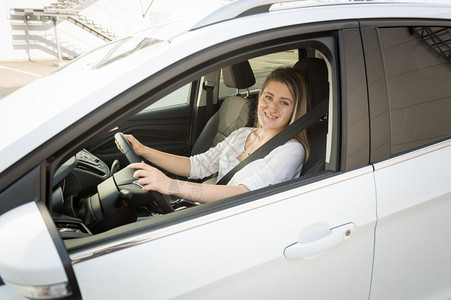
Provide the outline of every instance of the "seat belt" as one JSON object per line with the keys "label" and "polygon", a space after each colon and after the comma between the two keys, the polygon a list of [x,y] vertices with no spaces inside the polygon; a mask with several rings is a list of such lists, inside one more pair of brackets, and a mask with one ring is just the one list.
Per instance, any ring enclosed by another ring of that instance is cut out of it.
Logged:
{"label": "seat belt", "polygon": [[237,172],[250,163],[258,159],[264,158],[266,156],[277,147],[286,143],[300,132],[308,128],[324,115],[324,112],[328,110],[329,100],[325,100],[320,103],[311,109],[303,116],[285,128],[280,132],[246,158],[233,168],[223,177],[216,183],[219,185],[226,185]]}
{"label": "seat belt", "polygon": [[207,123],[208,121],[211,117],[213,114],[213,100],[214,82],[212,81],[205,80],[203,84],[203,88],[206,92],[206,119]]}

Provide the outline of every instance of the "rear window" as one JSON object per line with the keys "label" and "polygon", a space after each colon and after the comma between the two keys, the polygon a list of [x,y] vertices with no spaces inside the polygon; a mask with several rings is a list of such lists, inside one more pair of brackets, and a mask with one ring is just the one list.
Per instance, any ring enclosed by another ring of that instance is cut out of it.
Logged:
{"label": "rear window", "polygon": [[399,28],[379,28],[379,38],[386,78],[388,105],[384,107],[385,111],[373,112],[373,118],[389,113],[389,118],[384,122],[389,124],[390,143],[390,156],[398,153],[407,151],[451,137],[451,119],[449,115],[451,109],[451,27],[401,27]]}

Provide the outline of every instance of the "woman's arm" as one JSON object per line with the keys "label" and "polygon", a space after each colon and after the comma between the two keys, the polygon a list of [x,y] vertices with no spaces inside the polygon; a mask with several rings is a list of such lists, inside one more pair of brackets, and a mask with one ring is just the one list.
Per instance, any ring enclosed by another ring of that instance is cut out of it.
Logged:
{"label": "woman's arm", "polygon": [[217,185],[196,183],[178,180],[169,178],[159,170],[142,162],[143,163],[134,163],[127,166],[130,168],[137,169],[134,174],[134,176],[145,191],[153,190],[168,195],[173,195],[185,199],[196,201],[202,203],[210,202],[232,196],[244,193],[249,191],[246,186],[242,185],[231,186],[223,185]]}
{"label": "woman's arm", "polygon": [[235,186],[230,185],[219,185],[209,184],[195,183],[191,182],[172,179],[172,185],[177,187],[177,192],[172,195],[174,195],[184,199],[187,199],[202,203],[206,203],[215,201],[221,199],[244,193],[249,192],[246,186],[240,184]]}
{"label": "woman's arm", "polygon": [[165,170],[173,174],[185,177],[189,177],[191,168],[189,157],[186,157],[167,153],[150,148],[144,145],[137,140],[134,136],[130,135],[124,135],[130,143],[133,149],[136,154],[145,158],[152,163]]}

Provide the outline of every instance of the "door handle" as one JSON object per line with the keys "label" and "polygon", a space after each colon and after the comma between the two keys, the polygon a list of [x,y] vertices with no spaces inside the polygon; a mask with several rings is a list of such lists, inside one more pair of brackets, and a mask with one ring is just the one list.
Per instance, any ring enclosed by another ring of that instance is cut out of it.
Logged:
{"label": "door handle", "polygon": [[351,236],[355,229],[355,225],[352,223],[347,223],[336,227],[331,228],[327,235],[326,235],[314,240],[306,242],[299,241],[288,246],[284,249],[284,256],[287,258],[299,258],[312,256],[321,254],[332,248],[337,246],[347,239]]}

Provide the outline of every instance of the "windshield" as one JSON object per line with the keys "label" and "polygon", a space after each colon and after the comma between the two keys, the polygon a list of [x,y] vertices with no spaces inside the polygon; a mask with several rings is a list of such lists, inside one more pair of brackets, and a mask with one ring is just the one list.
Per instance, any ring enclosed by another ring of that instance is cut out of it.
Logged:
{"label": "windshield", "polygon": [[132,36],[130,36],[114,41],[95,49],[87,54],[80,57],[58,70],[58,71],[70,69],[99,69],[111,63],[122,59],[134,53],[146,48],[152,48],[152,51],[169,42],[174,37],[184,32],[188,24],[182,21],[179,21],[151,27]]}
{"label": "windshield", "polygon": [[79,67],[90,69],[98,69],[111,63],[126,57],[140,50],[153,45],[156,45],[162,42],[161,40],[151,39],[152,38],[132,37],[129,37],[110,43],[93,51],[86,55],[81,57],[72,63],[67,65],[66,68],[70,68]]}

